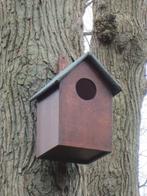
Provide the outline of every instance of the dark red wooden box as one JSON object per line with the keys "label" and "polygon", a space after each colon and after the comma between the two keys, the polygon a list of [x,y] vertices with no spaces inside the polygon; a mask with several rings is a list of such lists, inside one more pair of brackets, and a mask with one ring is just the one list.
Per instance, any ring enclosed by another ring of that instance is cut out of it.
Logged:
{"label": "dark red wooden box", "polygon": [[92,54],[87,53],[71,64],[58,74],[42,89],[31,98],[30,100],[37,99],[37,131],[36,152],[36,156],[40,158],[44,158],[52,160],[80,163],[89,163],[111,152],[112,148],[112,97],[120,92],[121,88],[112,78],[108,72],[104,68]]}

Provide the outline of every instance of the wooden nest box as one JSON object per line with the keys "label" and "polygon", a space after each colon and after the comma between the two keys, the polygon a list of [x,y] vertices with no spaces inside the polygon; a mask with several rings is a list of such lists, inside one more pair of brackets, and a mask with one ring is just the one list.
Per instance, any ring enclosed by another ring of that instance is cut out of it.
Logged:
{"label": "wooden nest box", "polygon": [[43,88],[32,97],[31,100],[37,99],[37,130],[36,153],[36,157],[52,160],[80,163],[89,163],[111,152],[112,148],[112,97],[121,91],[120,86],[114,81],[110,75],[99,62],[91,53],[87,53],[68,66],[60,72]]}

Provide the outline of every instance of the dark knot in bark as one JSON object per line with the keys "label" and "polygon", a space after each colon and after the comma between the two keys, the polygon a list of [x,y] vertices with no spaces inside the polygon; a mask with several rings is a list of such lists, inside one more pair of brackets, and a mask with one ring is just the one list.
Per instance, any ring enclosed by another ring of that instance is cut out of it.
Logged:
{"label": "dark knot in bark", "polygon": [[116,15],[112,14],[104,14],[106,15],[99,16],[97,20],[95,22],[95,29],[96,35],[98,39],[101,43],[106,45],[107,44],[111,44],[115,37],[117,33],[117,26],[116,19]]}

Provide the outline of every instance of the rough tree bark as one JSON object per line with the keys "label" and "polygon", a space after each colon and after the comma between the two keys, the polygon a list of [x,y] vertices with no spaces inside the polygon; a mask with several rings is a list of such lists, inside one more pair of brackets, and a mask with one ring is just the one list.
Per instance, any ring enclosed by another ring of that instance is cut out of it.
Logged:
{"label": "rough tree bark", "polygon": [[89,196],[139,196],[138,181],[138,160],[139,138],[140,114],[140,110],[143,97],[145,84],[144,71],[144,63],[145,59],[144,48],[144,29],[145,21],[144,2],[141,0],[93,0],[94,16],[94,31],[92,39],[92,51],[97,55],[101,62],[105,64],[107,68],[120,84],[122,88],[122,92],[114,100],[114,116],[113,150],[112,154],[104,158],[89,166],[87,170]]}
{"label": "rough tree bark", "polygon": [[29,98],[53,76],[53,71],[57,65],[57,59],[60,54],[66,55],[70,62],[81,54],[83,50],[82,45],[83,38],[82,31],[82,17],[84,10],[84,0],[8,0],[6,1],[0,0],[0,123],[0,196],[52,196],[109,196],[138,196],[137,164],[138,142],[140,115],[140,109],[143,93],[143,66],[144,57],[142,44],[143,40],[143,25],[141,9],[143,5],[141,0],[100,0],[94,1],[94,21],[95,27],[92,42],[92,50],[108,68],[108,69],[121,84],[123,91],[114,101],[114,122],[113,154],[86,167],[73,164],[67,164],[41,160],[36,160],[34,153],[34,149],[36,133],[35,132],[36,110],[35,103],[30,103]]}
{"label": "rough tree bark", "polygon": [[84,0],[66,0],[8,0],[6,1],[0,0],[0,123],[0,195],[3,196],[54,196],[58,195],[79,196],[86,195],[84,182],[83,167],[73,164],[66,164],[47,161],[36,160],[34,154],[35,136],[35,119],[36,121],[35,103],[29,103],[30,97],[53,76],[51,69],[55,69],[57,65],[57,60],[60,54],[66,55],[69,61],[80,56],[83,48],[82,43],[82,17],[84,10]]}

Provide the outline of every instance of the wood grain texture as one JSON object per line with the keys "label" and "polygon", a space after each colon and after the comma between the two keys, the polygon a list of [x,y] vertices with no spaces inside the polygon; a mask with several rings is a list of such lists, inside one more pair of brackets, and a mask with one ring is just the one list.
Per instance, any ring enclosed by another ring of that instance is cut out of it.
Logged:
{"label": "wood grain texture", "polygon": [[37,103],[37,125],[36,136],[37,134],[36,143],[36,147],[35,152],[36,150],[36,156],[39,157],[59,144],[59,132],[60,128],[59,121],[59,90],[57,90],[43,100],[42,100]]}
{"label": "wood grain texture", "polygon": [[[42,95],[43,98],[41,100],[37,100],[37,130],[36,153],[37,157],[39,157],[51,160],[57,160],[66,162],[81,163],[89,163],[111,152],[112,148],[112,93],[108,83],[97,69],[92,66],[92,63],[88,63],[84,61],[77,65],[66,77],[62,79],[58,87],[55,88],[53,92],[49,92],[46,96]],[[78,90],[84,94],[84,98],[78,95],[77,89],[76,87],[82,80],[82,86]],[[95,91],[91,98],[91,87],[93,90],[93,86]]]}
{"label": "wood grain texture", "polygon": [[103,196],[107,195],[112,196],[139,196],[138,181],[138,160],[139,138],[140,114],[140,110],[145,88],[144,68],[145,56],[143,48],[144,46],[144,33],[145,17],[143,1],[133,0],[125,0],[121,1],[112,0],[108,1],[94,0],[94,34],[92,40],[92,51],[99,57],[101,62],[106,65],[107,68],[120,84],[122,88],[122,92],[114,99],[113,108],[114,113],[113,118],[114,122],[113,131],[113,153],[95,163],[88,168],[87,172],[89,196]]}
{"label": "wood grain texture", "polygon": [[30,97],[53,76],[51,69],[56,67],[59,54],[67,55],[69,62],[81,54],[82,48],[82,17],[84,9],[84,5],[83,0],[79,1],[71,0],[27,0],[23,1],[19,0],[8,0],[6,1],[0,0],[0,122],[0,184],[0,196],[36,196],[77,195],[85,195],[84,187],[81,188],[84,181],[82,174],[84,169],[72,164],[59,164],[54,162],[37,160],[34,154],[34,148],[36,136],[36,111],[35,104],[29,102]]}
{"label": "wood grain texture", "polygon": [[[106,87],[105,81],[102,80],[101,75],[86,62],[83,62],[80,64],[61,81],[60,88],[60,94],[61,92],[60,99],[60,140],[61,144],[69,145],[81,148],[94,149],[107,151],[111,151],[112,125],[112,95],[110,89]],[[80,97],[77,93],[76,88],[76,83],[82,78],[87,78],[91,80],[96,86],[96,94],[94,98],[89,100],[85,100]]]}

